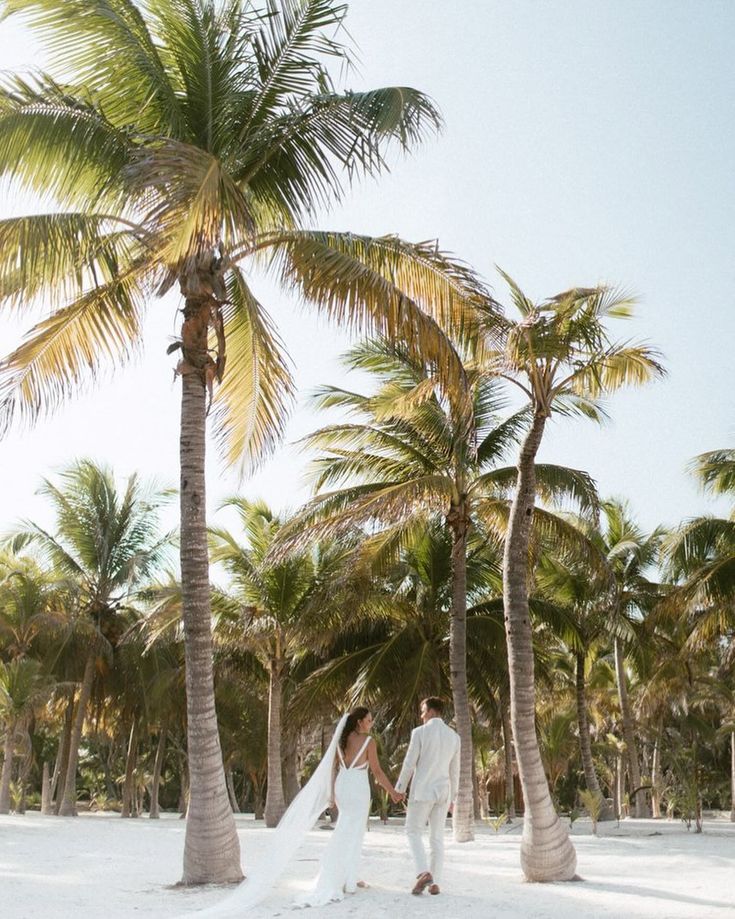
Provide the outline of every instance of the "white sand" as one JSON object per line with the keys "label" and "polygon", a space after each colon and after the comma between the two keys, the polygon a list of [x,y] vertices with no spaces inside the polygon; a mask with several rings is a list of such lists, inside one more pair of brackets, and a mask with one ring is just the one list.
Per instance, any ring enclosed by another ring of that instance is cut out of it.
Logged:
{"label": "white sand", "polygon": [[[630,820],[603,825],[601,838],[591,837],[589,824],[579,820],[572,829],[583,883],[536,885],[522,882],[518,859],[520,824],[495,835],[490,827],[478,827],[476,842],[457,846],[449,840],[443,895],[411,897],[412,870],[400,822],[385,826],[374,822],[366,838],[362,876],[373,886],[335,905],[293,913],[291,899],[315,872],[318,858],[329,832],[314,830],[282,884],[251,916],[258,919],[287,915],[307,919],[353,919],[433,917],[437,919],[504,917],[565,919],[569,917],[659,917],[663,919],[735,916],[735,827],[723,818],[707,820],[703,835],[689,834],[680,822]],[[226,896],[224,889],[171,889],[179,877],[185,824],[176,818],[124,820],[115,815],[85,815],[78,818],[52,818],[30,813],[22,817],[0,817],[0,915],[5,919],[67,919],[117,919],[121,917],[170,917],[195,911]],[[268,831],[248,817],[238,817],[245,866],[256,868]]]}

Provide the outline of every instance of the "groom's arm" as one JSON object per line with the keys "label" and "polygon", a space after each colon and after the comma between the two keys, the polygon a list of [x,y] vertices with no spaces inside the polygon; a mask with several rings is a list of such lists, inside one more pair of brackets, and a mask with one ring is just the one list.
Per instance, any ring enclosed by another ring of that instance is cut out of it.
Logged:
{"label": "groom's arm", "polygon": [[397,792],[402,793],[406,790],[415,770],[420,752],[421,745],[419,729],[415,729],[412,733],[409,745],[398,780],[395,786]]}

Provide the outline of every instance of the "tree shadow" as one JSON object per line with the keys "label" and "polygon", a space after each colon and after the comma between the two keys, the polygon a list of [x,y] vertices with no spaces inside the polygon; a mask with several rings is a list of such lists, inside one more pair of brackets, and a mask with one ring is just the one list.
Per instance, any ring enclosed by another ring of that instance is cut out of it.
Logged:
{"label": "tree shadow", "polygon": [[665,901],[675,901],[700,906],[706,906],[733,909],[733,901],[722,901],[676,893],[666,890],[646,887],[635,884],[629,885],[590,880],[586,880],[585,887],[618,894],[643,897]]}

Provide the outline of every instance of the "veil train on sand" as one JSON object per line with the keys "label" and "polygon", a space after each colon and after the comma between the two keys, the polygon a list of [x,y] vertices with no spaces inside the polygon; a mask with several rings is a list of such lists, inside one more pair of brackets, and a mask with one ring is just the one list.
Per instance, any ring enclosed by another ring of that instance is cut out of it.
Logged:
{"label": "veil train on sand", "polygon": [[290,805],[267,841],[260,866],[220,903],[192,914],[203,919],[234,919],[263,900],[273,888],[321,814],[329,806],[331,793],[332,771],[338,743],[348,716],[344,714],[338,723],[331,741],[315,772]]}

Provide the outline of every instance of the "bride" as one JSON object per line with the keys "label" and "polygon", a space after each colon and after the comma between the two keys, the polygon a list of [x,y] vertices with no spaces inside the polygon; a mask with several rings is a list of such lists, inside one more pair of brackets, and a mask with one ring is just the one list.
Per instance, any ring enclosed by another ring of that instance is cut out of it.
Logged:
{"label": "bride", "polygon": [[328,749],[312,777],[289,806],[270,839],[259,870],[220,904],[200,912],[199,916],[220,919],[234,919],[266,897],[281,875],[320,815],[327,807],[336,804],[339,818],[320,862],[319,871],[309,890],[295,899],[298,906],[317,906],[341,899],[365,884],[357,879],[363,839],[367,824],[371,799],[368,770],[372,771],[377,783],[387,790],[394,802],[402,801],[403,795],[398,793],[380,766],[375,743],[369,732],[373,722],[372,713],[366,707],[357,707],[341,718]]}

